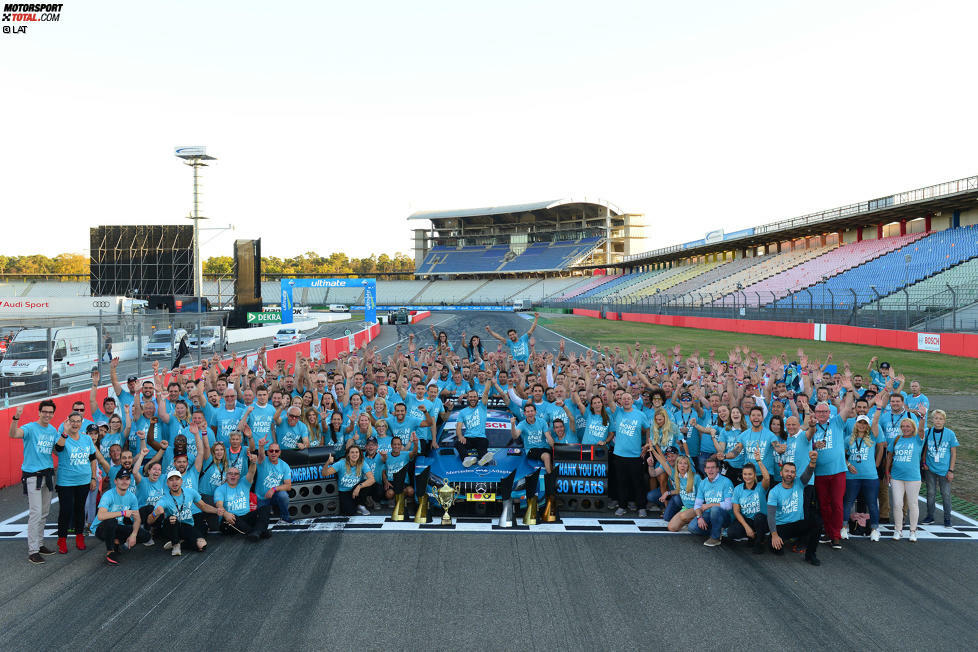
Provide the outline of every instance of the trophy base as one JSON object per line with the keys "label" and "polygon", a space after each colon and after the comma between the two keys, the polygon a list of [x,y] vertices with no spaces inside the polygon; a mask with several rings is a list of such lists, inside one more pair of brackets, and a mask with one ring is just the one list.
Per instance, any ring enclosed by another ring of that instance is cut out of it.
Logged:
{"label": "trophy base", "polygon": [[553,496],[547,496],[545,506],[541,520],[544,522],[551,523],[556,522],[558,519],[556,500]]}
{"label": "trophy base", "polygon": [[400,493],[395,496],[395,503],[391,518],[392,521],[399,522],[405,520],[405,497],[403,493]]}
{"label": "trophy base", "polygon": [[417,524],[427,524],[429,521],[428,515],[429,497],[426,495],[422,495],[418,500],[418,508],[415,515],[414,522]]}
{"label": "trophy base", "polygon": [[441,526],[449,526],[453,525],[452,519],[447,510],[442,517],[440,522]]}
{"label": "trophy base", "polygon": [[523,524],[528,526],[537,524],[538,500],[536,496],[533,496],[528,499],[525,513],[523,519]]}

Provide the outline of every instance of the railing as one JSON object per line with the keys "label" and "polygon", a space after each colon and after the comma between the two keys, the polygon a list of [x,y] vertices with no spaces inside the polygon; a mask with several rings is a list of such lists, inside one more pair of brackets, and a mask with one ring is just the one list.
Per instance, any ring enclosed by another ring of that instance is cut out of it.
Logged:
{"label": "railing", "polygon": [[[870,200],[771,223],[755,227],[753,235],[746,235],[723,241],[732,243],[761,234],[773,233],[783,230],[822,223],[906,204],[953,195],[963,192],[978,190],[978,176],[972,176]],[[627,262],[660,256],[684,250],[684,245],[680,244],[627,256],[622,261]]]}

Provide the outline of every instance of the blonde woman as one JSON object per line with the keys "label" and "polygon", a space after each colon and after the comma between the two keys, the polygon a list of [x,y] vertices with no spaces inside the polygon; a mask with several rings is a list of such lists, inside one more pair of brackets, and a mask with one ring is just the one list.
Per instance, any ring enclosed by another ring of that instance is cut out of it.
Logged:
{"label": "blonde woman", "polygon": [[856,497],[861,494],[866,502],[870,517],[871,532],[870,537],[872,541],[879,541],[879,486],[878,467],[882,460],[886,449],[885,436],[880,434],[878,425],[881,411],[877,409],[872,420],[866,415],[857,416],[846,444],[846,486],[843,509],[843,525],[841,531],[841,539],[849,539],[849,519]]}
{"label": "blonde woman", "polygon": [[944,527],[951,527],[951,485],[953,480],[958,442],[955,432],[946,426],[947,413],[939,409],[931,412],[931,427],[927,429],[924,440],[926,448],[925,465],[925,477],[927,485],[927,513],[923,523],[933,523],[938,485],[941,493],[944,519]]}
{"label": "blonde woman", "polygon": [[309,446],[322,446],[322,429],[320,423],[320,416],[315,408],[309,407],[304,410],[302,414],[302,421],[306,426],[308,430]]}
{"label": "blonde woman", "polygon": [[925,433],[923,419],[918,426],[910,417],[900,420],[900,435],[889,442],[886,469],[886,478],[890,483],[893,506],[894,529],[893,540],[899,540],[902,535],[904,498],[906,497],[910,524],[909,542],[915,542],[919,514],[918,499],[921,482],[920,461],[924,445]]}
{"label": "blonde woman", "polygon": [[656,408],[651,420],[652,422],[649,439],[651,445],[664,449],[669,446],[678,445],[672,441],[678,436],[678,430],[675,424],[670,418],[667,413],[663,408]]}
{"label": "blonde woman", "polygon": [[680,456],[676,458],[674,466],[669,464],[666,458],[658,447],[653,446],[651,450],[653,455],[669,476],[669,489],[663,493],[661,500],[667,504],[662,518],[667,522],[667,526],[670,531],[677,532],[688,525],[695,516],[694,506],[697,486],[700,478],[693,469],[690,460],[687,456]]}

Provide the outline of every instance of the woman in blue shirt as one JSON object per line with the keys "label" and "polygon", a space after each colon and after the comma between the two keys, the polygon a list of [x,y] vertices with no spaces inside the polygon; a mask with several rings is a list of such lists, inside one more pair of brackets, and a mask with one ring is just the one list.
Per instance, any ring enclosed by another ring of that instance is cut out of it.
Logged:
{"label": "woman in blue shirt", "polygon": [[886,476],[890,483],[894,524],[893,540],[899,540],[902,534],[904,497],[906,497],[910,524],[910,541],[915,542],[919,514],[918,499],[921,482],[920,467],[920,459],[924,444],[925,433],[923,419],[918,425],[911,418],[904,418],[900,423],[900,436],[890,441],[888,448]]}
{"label": "woman in blue shirt", "polygon": [[582,413],[581,419],[585,421],[581,441],[582,445],[605,445],[609,437],[609,430],[613,430],[612,424],[602,398],[597,395],[592,396],[589,403],[589,408],[585,406],[579,394],[574,392],[573,397]]}
{"label": "woman in blue shirt", "polygon": [[741,470],[744,464],[744,446],[740,439],[742,431],[751,429],[739,407],[733,407],[730,411],[730,417],[723,425],[722,435],[720,439],[722,457],[725,462],[723,469],[725,475],[736,485],[741,479]]}
{"label": "woman in blue shirt", "polygon": [[362,453],[357,446],[350,446],[346,451],[344,459],[336,462],[331,454],[322,470],[323,478],[338,475],[338,489],[341,513],[346,516],[351,516],[357,513],[367,517],[370,513],[363,504],[366,495],[362,490],[376,483],[372,472],[366,470]]}
{"label": "woman in blue shirt", "polygon": [[89,491],[94,491],[96,487],[95,474],[95,447],[90,435],[79,433],[83,418],[80,414],[72,412],[65,423],[64,430],[55,441],[53,447],[58,459],[57,479],[56,486],[59,501],[58,534],[58,551],[62,554],[67,554],[67,535],[70,523],[74,524],[76,546],[77,550],[85,550],[84,534],[85,504]]}
{"label": "woman in blue shirt", "polygon": [[[733,520],[728,529],[728,537],[732,540],[746,538],[751,541],[754,554],[762,554],[764,550],[764,542],[767,531],[767,508],[766,497],[771,484],[771,477],[763,462],[760,449],[754,449],[754,463],[745,463],[742,469],[742,483],[735,488],[733,496]],[[762,477],[758,483],[757,473],[759,469]]]}
{"label": "woman in blue shirt", "polygon": [[686,527],[695,516],[694,506],[697,486],[701,477],[692,469],[689,457],[680,456],[675,459],[675,466],[670,465],[667,459],[658,447],[652,446],[651,453],[668,476],[668,487],[660,499],[666,505],[662,518],[667,522],[668,531],[677,532]]}
{"label": "woman in blue shirt", "polygon": [[879,504],[878,500],[879,486],[878,467],[886,450],[885,437],[880,435],[878,426],[880,411],[876,410],[872,422],[866,414],[856,417],[851,434],[846,443],[846,489],[844,499],[844,511],[841,535],[842,539],[849,539],[849,518],[856,497],[861,494],[866,502],[870,517],[871,541],[879,541]]}

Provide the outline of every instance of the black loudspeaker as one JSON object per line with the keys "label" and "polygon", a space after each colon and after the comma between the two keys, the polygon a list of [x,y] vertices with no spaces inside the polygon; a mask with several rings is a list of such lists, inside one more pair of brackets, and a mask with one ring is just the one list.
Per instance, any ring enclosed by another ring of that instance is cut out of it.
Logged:
{"label": "black loudspeaker", "polygon": [[235,279],[234,283],[235,305],[229,319],[229,326],[237,328],[243,328],[247,326],[247,312],[261,312],[262,308],[261,289],[261,239],[256,240],[235,240],[234,248]]}
{"label": "black loudspeaker", "polygon": [[193,295],[193,225],[135,225],[130,226],[98,226],[90,229],[90,290],[93,296]]}

